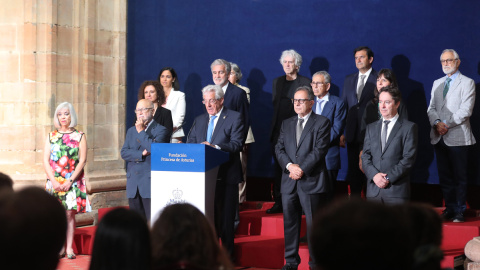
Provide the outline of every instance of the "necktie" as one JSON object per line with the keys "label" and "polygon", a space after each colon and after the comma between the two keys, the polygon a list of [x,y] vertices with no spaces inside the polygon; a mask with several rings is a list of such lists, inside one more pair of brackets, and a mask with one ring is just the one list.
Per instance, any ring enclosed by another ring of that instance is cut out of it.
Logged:
{"label": "necktie", "polygon": [[320,115],[322,113],[322,109],[321,106],[324,101],[325,100],[319,99],[317,99],[316,110],[315,109],[316,114]]}
{"label": "necktie", "polygon": [[213,116],[211,116],[210,121],[208,126],[207,135],[207,142],[211,143],[211,138],[213,133],[214,127],[214,121],[217,116],[215,115]]}
{"label": "necktie", "polygon": [[391,122],[389,120],[385,120],[384,123],[383,130],[381,135],[381,139],[382,153],[384,150],[387,139],[388,124]]}
{"label": "necktie", "polygon": [[296,131],[296,135],[297,147],[299,143],[299,142],[303,129],[303,125],[304,119],[300,118],[299,117],[297,124]]}
{"label": "necktie", "polygon": [[360,100],[361,96],[364,86],[364,80],[366,76],[367,75],[360,75],[360,81],[357,88],[357,99]]}
{"label": "necktie", "polygon": [[447,94],[449,90],[449,86],[450,84],[451,78],[447,78],[445,84],[443,92],[443,97],[445,100],[446,94]]}

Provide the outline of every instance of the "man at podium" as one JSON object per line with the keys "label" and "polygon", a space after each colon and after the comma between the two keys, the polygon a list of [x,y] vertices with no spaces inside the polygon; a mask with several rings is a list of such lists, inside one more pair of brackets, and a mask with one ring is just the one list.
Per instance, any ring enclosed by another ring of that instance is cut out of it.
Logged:
{"label": "man at podium", "polygon": [[234,262],[234,225],[235,213],[238,202],[238,185],[243,179],[239,153],[242,149],[244,138],[243,133],[244,123],[241,114],[223,106],[224,98],[224,93],[220,85],[208,85],[202,89],[203,100],[207,113],[201,115],[196,118],[187,139],[187,143],[201,143],[215,148],[230,153],[229,161],[220,166],[217,178],[215,193],[215,209],[214,214],[215,226],[218,236]]}

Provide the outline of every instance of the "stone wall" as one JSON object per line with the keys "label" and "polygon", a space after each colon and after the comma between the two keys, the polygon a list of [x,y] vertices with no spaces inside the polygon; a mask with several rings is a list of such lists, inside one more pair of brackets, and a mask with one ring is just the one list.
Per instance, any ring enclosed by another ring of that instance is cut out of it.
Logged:
{"label": "stone wall", "polygon": [[[46,178],[42,163],[46,136],[53,128],[53,116],[56,106],[65,101],[73,103],[78,115],[78,129],[85,132],[88,145],[87,165],[85,169],[89,181],[88,188],[91,193],[90,199],[97,207],[110,206],[105,192],[117,190],[124,193],[126,181],[124,163],[120,155],[120,149],[123,144],[125,133],[125,117],[126,23],[126,0],[14,0],[0,0],[0,93],[0,170],[14,178],[15,188],[30,185],[43,186]],[[126,200],[119,202],[116,194],[115,204],[125,204]]]}

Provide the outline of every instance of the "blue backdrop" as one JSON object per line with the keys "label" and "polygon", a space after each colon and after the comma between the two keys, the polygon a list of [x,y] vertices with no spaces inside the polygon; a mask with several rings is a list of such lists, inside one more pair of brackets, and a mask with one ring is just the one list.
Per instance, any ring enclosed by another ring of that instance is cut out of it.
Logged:
{"label": "blue backdrop", "polygon": [[[369,46],[375,53],[373,69],[392,68],[398,77],[401,90],[408,109],[410,120],[419,124],[419,153],[413,174],[413,181],[421,183],[439,183],[433,149],[429,142],[429,126],[426,112],[433,81],[443,75],[439,59],[442,49],[453,48],[459,53],[461,60],[460,72],[480,82],[480,1],[412,1],[371,0],[365,1],[333,0],[274,0],[212,1],[174,0],[139,0],[128,2],[127,57],[127,127],[133,123],[138,88],[143,81],[156,79],[161,68],[167,66],[173,67],[178,73],[181,90],[186,93],[187,107],[185,131],[189,130],[195,116],[204,112],[200,90],[203,86],[213,83],[209,65],[214,59],[221,58],[238,64],[244,75],[240,84],[248,86],[251,91],[251,102],[252,128],[256,142],[251,145],[248,172],[248,176],[271,177],[271,157],[268,135],[272,111],[272,80],[284,74],[279,58],[284,49],[296,49],[304,58],[299,74],[310,77],[315,71],[326,70],[331,74],[333,85],[331,93],[339,96],[346,75],[357,71],[354,63],[353,48],[363,45]],[[480,164],[478,156],[479,148],[475,146],[471,154],[471,178],[473,183],[480,183],[479,176]],[[472,118],[475,137],[480,140],[480,112],[476,109]],[[346,170],[346,151],[342,151],[342,166],[338,179],[344,179]]]}

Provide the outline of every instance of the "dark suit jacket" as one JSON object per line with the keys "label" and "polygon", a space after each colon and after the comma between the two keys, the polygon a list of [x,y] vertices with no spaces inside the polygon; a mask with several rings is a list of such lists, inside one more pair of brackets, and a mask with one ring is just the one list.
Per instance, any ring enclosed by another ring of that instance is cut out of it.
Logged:
{"label": "dark suit jacket", "polygon": [[377,73],[373,68],[366,82],[359,101],[358,101],[356,92],[357,90],[357,83],[359,74],[358,72],[348,75],[345,79],[343,88],[342,93],[342,97],[343,101],[347,104],[348,112],[346,122],[346,126],[345,137],[347,142],[355,142],[360,143],[360,125],[362,116],[366,106],[368,102],[374,98],[374,90],[376,86]]}
{"label": "dark suit jacket", "polygon": [[[344,132],[347,109],[345,103],[338,97],[330,94],[329,101],[325,104],[321,115],[329,119],[331,126],[330,138],[330,142],[329,149],[326,156],[326,165],[328,170],[339,170],[341,167],[340,154],[340,150],[339,145],[340,137]],[[313,107],[314,113],[316,109],[316,102]],[[314,100],[317,101],[317,98]]]}
{"label": "dark suit jacket", "polygon": [[414,163],[416,155],[418,138],[417,135],[417,125],[409,121],[399,118],[394,125],[386,143],[383,154],[381,148],[381,138],[382,120],[379,120],[367,126],[362,157],[362,164],[367,180],[367,197],[374,197],[378,195],[380,189],[372,180],[377,173],[386,173],[391,184],[386,188],[386,195],[390,197],[404,198],[408,198],[410,194],[410,171]]}
{"label": "dark suit jacket", "polygon": [[[240,153],[244,141],[243,132],[244,127],[241,114],[225,107],[224,106],[213,132],[211,140],[211,144],[218,145],[221,149],[223,151],[230,153],[230,157],[228,162],[221,165],[218,174],[218,178],[227,181],[228,184],[236,184],[242,182],[243,179],[239,153]],[[208,127],[209,119],[208,112],[197,117],[191,129],[187,139],[187,143],[201,143],[205,141]]]}
{"label": "dark suit jacket", "polygon": [[249,110],[249,104],[246,93],[244,90],[230,83],[228,83],[224,98],[224,104],[223,102],[224,107],[234,111],[239,112],[242,116],[244,123],[243,122],[244,129],[243,133],[244,137],[243,142],[244,142],[247,136],[250,125]]}
{"label": "dark suit jacket", "polygon": [[127,194],[127,198],[134,198],[138,187],[140,196],[143,198],[150,198],[151,190],[151,155],[146,156],[142,156],[142,153],[145,149],[150,152],[152,142],[153,143],[168,143],[170,139],[169,133],[166,128],[153,121],[146,131],[138,133],[135,126],[129,128],[126,137],[124,144],[121,150],[121,156],[127,163],[127,184],[126,188]]}
{"label": "dark suit jacket", "polygon": [[[279,135],[279,132],[283,121],[289,117],[292,117],[297,115],[294,110],[293,106],[294,105],[290,103],[289,107],[285,108],[280,108],[280,103],[282,95],[282,91],[286,80],[286,74],[277,78],[273,80],[272,91],[273,114],[270,131],[270,141],[275,142]],[[294,99],[294,94],[296,89],[301,86],[310,86],[311,81],[309,78],[302,76],[298,74],[287,94],[290,99]],[[280,120],[279,113],[280,110],[288,112],[288,117]]]}
{"label": "dark suit jacket", "polygon": [[[157,123],[161,125],[167,129],[171,138],[171,135],[173,131],[173,122],[172,115],[170,110],[159,106],[156,111],[153,117],[153,118]],[[137,119],[136,115],[135,114],[134,125]]]}
{"label": "dark suit jacket", "polygon": [[[330,122],[326,117],[312,113],[306,123],[299,142],[299,146],[296,145],[296,128],[298,116],[292,117],[284,121],[282,125],[278,142],[275,147],[275,151],[279,164],[284,171],[282,176],[281,193],[291,193],[295,191],[295,186],[307,194],[311,194],[328,192],[331,188],[331,184],[327,176],[325,158],[330,142]],[[290,162],[294,164],[298,164],[304,173],[303,177],[299,180],[294,180],[289,177],[289,171],[286,170],[286,165]]]}

